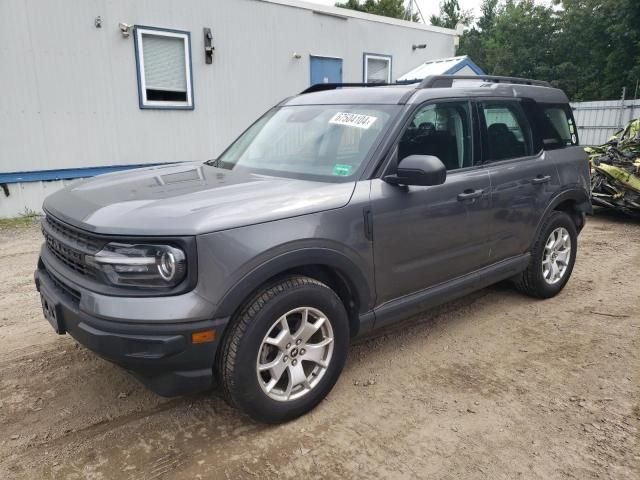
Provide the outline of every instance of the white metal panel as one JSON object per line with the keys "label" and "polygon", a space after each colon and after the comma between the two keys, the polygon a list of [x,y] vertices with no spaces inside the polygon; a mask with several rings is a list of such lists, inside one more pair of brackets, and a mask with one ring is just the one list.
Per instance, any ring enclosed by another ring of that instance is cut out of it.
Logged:
{"label": "white metal panel", "polygon": [[605,101],[575,102],[571,104],[578,129],[579,138],[582,145],[599,145],[604,143],[621,128],[633,119],[637,118],[640,114],[640,100],[612,100]]}
{"label": "white metal panel", "polygon": [[[441,75],[463,62],[469,57],[465,56],[456,56],[458,57],[442,58],[427,61],[404,74],[397,79],[400,81],[412,81],[418,79],[423,79],[427,76],[432,75]],[[476,74],[471,68],[471,74]]]}
{"label": "white metal panel", "polygon": [[467,65],[461,68],[461,69],[454,73],[454,75],[477,75],[477,74],[472,68]]}
{"label": "white metal panel", "polygon": [[6,186],[10,196],[6,196],[2,188],[0,190],[0,218],[10,218],[33,212],[42,213],[42,204],[45,197],[61,189],[65,186],[77,180],[61,181],[35,182],[10,184]]}

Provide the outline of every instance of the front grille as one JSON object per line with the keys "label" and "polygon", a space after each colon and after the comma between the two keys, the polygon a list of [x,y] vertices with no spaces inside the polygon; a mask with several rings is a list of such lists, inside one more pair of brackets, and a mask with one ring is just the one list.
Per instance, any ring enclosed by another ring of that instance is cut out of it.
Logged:
{"label": "front grille", "polygon": [[82,255],[67,248],[63,245],[60,245],[57,241],[50,238],[46,238],[48,249],[58,260],[73,270],[86,276],[95,277],[95,272],[86,264],[82,258]]}
{"label": "front grille", "polygon": [[48,251],[60,262],[70,269],[84,276],[91,278],[96,278],[97,272],[94,267],[87,264],[85,260],[85,255],[92,255],[98,252],[101,248],[104,242],[93,235],[65,224],[47,214],[42,223],[42,230],[46,243]]}
{"label": "front grille", "polygon": [[69,295],[76,303],[80,303],[81,296],[80,292],[58,279],[51,271],[47,271],[48,274],[55,286],[56,286],[63,291]]}
{"label": "front grille", "polygon": [[43,219],[46,223],[45,229],[51,233],[55,233],[67,239],[78,247],[86,250],[90,253],[95,253],[101,249],[103,243],[90,233],[70,226],[48,215]]}

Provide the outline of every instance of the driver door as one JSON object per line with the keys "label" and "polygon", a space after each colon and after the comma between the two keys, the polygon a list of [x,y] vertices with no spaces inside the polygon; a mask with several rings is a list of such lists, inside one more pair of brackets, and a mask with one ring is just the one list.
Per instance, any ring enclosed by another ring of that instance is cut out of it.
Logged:
{"label": "driver door", "polygon": [[[400,137],[393,151],[399,162],[409,155],[433,155],[439,157],[448,170],[444,184],[432,186],[394,186],[380,178],[372,180],[372,212],[375,273],[378,305],[439,284],[471,272],[488,264],[490,251],[488,241],[490,214],[490,182],[488,172],[480,166],[474,165],[474,140],[476,136],[472,121],[472,103],[467,101],[445,101],[421,105]],[[387,173],[395,173],[395,166],[391,166]]]}

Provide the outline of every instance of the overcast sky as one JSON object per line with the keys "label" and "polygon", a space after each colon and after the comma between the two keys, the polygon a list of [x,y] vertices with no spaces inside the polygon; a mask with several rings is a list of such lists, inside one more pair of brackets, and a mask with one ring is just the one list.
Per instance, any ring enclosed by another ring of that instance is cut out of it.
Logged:
{"label": "overcast sky", "polygon": [[[428,22],[429,17],[433,14],[437,14],[439,10],[439,6],[440,0],[415,0],[418,2],[420,9],[426,20]],[[479,11],[479,7],[482,1],[483,0],[459,0],[459,4],[463,10],[473,10],[474,15],[478,15]],[[327,5],[334,5],[337,0],[305,0],[305,1]],[[408,1],[404,2],[408,4]],[[342,3],[345,3],[341,0]]]}
{"label": "overcast sky", "polygon": [[[415,0],[418,4],[426,22],[428,23],[430,16],[439,12],[439,6],[440,0]],[[480,10],[479,10],[482,0],[459,0],[459,4],[463,10],[471,10],[476,19],[479,16]],[[337,0],[304,0],[308,2],[334,6]],[[548,5],[552,5],[552,0],[536,0],[536,3]],[[345,0],[340,0],[341,4],[345,2]],[[405,4],[408,4],[409,0],[405,0]]]}

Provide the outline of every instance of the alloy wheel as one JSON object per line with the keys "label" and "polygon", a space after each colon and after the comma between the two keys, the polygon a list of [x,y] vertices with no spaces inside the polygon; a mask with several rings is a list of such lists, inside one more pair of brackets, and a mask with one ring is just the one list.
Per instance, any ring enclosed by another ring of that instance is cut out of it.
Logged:
{"label": "alloy wheel", "polygon": [[571,257],[571,240],[569,232],[563,227],[558,227],[551,232],[545,244],[542,262],[542,271],[544,280],[551,285],[558,283],[564,276],[567,270]]}
{"label": "alloy wheel", "polygon": [[325,314],[316,308],[304,306],[291,310],[280,317],[273,323],[260,345],[256,365],[256,371],[259,383],[262,389],[272,400],[287,401],[295,400],[305,395],[317,386],[329,366],[333,352],[333,330],[329,321]]}

